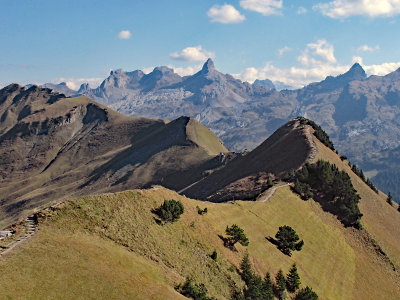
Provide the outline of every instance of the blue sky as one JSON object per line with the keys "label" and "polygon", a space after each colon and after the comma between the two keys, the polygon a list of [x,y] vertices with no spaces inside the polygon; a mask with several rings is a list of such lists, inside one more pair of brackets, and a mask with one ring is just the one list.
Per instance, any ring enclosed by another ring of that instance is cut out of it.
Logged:
{"label": "blue sky", "polygon": [[77,88],[80,83],[87,81],[94,88],[111,70],[121,68],[127,71],[142,69],[148,72],[156,65],[169,65],[182,75],[191,74],[199,69],[207,57],[213,57],[216,66],[221,72],[233,74],[243,80],[250,81],[267,78],[294,86],[299,86],[344,72],[356,61],[361,63],[369,74],[383,75],[400,67],[400,1],[396,0],[236,0],[217,1],[199,0],[136,0],[130,1],[62,0],[0,0],[0,87],[15,82],[22,84],[67,81],[70,87]]}

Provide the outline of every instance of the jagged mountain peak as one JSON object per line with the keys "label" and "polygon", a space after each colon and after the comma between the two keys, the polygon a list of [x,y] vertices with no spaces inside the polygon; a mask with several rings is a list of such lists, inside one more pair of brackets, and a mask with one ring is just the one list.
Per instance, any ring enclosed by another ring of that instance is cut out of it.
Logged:
{"label": "jagged mountain peak", "polygon": [[342,75],[345,76],[346,76],[354,80],[362,80],[366,78],[367,76],[366,72],[365,71],[359,63],[354,63],[351,68],[347,72]]}
{"label": "jagged mountain peak", "polygon": [[208,58],[206,62],[204,64],[201,71],[205,73],[208,73],[215,70],[215,66],[213,60],[210,58]]}
{"label": "jagged mountain peak", "polygon": [[78,94],[82,94],[88,91],[90,91],[90,88],[88,83],[85,83],[81,84],[81,85],[78,91]]}

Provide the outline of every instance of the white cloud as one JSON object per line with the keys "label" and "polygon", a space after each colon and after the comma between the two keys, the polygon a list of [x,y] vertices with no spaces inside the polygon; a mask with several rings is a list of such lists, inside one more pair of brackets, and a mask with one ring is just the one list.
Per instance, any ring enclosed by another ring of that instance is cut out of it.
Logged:
{"label": "white cloud", "polygon": [[279,68],[275,66],[269,61],[265,66],[257,69],[253,67],[248,68],[239,74],[236,74],[236,77],[248,82],[252,82],[256,79],[264,79],[268,78],[274,82],[279,81],[294,87],[299,88],[309,83],[322,80],[329,75],[337,75],[345,72],[348,70],[348,66],[334,65],[329,64],[307,67],[298,67],[294,66],[289,68]]}
{"label": "white cloud", "polygon": [[94,87],[98,87],[100,84],[104,79],[105,78],[67,78],[61,77],[51,81],[53,82],[51,83],[56,83],[65,82],[68,88],[72,89],[73,90],[78,90],[81,84],[86,83],[88,83],[92,88]]}
{"label": "white cloud", "polygon": [[387,17],[395,15],[400,14],[400,0],[336,0],[326,3],[319,3],[312,8],[319,10],[324,14],[332,18],[344,18],[357,15],[363,15],[371,17]]}
{"label": "white cloud", "polygon": [[[166,66],[174,70],[174,72],[180,75],[181,76],[185,76],[192,75],[198,72],[202,68],[202,64],[198,64],[200,65],[196,65],[185,67],[176,67],[172,65],[170,65]],[[154,67],[147,67],[142,69],[142,71],[146,74],[148,74],[154,70]]]}
{"label": "white cloud", "polygon": [[367,73],[367,74],[380,75],[380,76],[385,75],[398,69],[399,67],[400,69],[400,62],[388,62],[390,63],[385,63],[378,65],[374,65],[364,66],[364,68]]}
{"label": "white cloud", "polygon": [[290,47],[286,46],[285,46],[282,48],[278,49],[278,56],[282,56],[283,54],[292,50]]}
{"label": "white cloud", "polygon": [[358,64],[363,65],[363,58],[359,56],[354,56],[352,57],[352,61],[353,65],[355,63],[360,63]]}
{"label": "white cloud", "polygon": [[196,73],[201,70],[202,66],[201,64],[192,66],[184,67],[180,67],[168,66],[173,69],[175,70],[173,71],[181,76],[185,76],[192,75]]}
{"label": "white cloud", "polygon": [[[258,68],[254,67],[247,68],[239,74],[235,74],[234,76],[244,81],[252,82],[256,79],[264,79],[268,78],[274,82],[279,81],[287,85],[299,88],[310,83],[320,81],[330,75],[334,76],[345,73],[350,69],[351,65],[337,63],[334,53],[334,47],[325,40],[320,40],[315,43],[309,43],[297,58],[299,65],[288,68],[279,68],[269,61],[262,67]],[[364,68],[368,75],[385,75],[396,70],[400,67],[400,62],[390,62],[377,65],[364,65]],[[359,56],[354,56],[352,63],[358,62],[363,66],[363,58]]]}
{"label": "white cloud", "polygon": [[174,59],[186,61],[196,61],[196,62],[208,60],[206,59],[210,58],[214,58],[216,53],[210,52],[202,48],[202,46],[195,46],[193,47],[188,47],[184,49],[180,52],[179,53],[175,52],[170,54],[170,57]]}
{"label": "white cloud", "polygon": [[118,38],[121,39],[130,39],[131,35],[131,32],[128,30],[123,30],[118,33]]}
{"label": "white cloud", "polygon": [[307,9],[303,7],[299,7],[297,10],[297,14],[303,14],[307,13]]}
{"label": "white cloud", "polygon": [[303,52],[298,58],[298,60],[301,64],[305,66],[312,65],[318,65],[322,63],[327,63],[331,64],[336,63],[336,59],[334,55],[334,46],[329,43],[323,39],[318,41],[315,43],[309,43],[306,48]]}
{"label": "white cloud", "polygon": [[265,16],[276,14],[281,14],[280,9],[282,8],[283,4],[283,0],[241,0],[239,5],[245,9],[253,11],[260,13]]}
{"label": "white cloud", "polygon": [[207,13],[208,16],[211,20],[211,22],[217,22],[226,24],[231,23],[239,23],[245,20],[245,16],[241,15],[239,11],[233,6],[228,4],[223,4],[225,5],[215,5],[211,7]]}
{"label": "white cloud", "polygon": [[376,51],[380,49],[379,45],[378,45],[374,47],[372,47],[367,45],[363,45],[361,46],[356,50],[359,52],[372,52]]}

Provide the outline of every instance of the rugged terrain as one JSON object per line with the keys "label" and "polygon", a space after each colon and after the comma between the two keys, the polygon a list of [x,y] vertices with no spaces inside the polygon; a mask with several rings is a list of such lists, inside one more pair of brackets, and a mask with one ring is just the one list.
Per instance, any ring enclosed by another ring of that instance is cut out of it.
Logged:
{"label": "rugged terrain", "polygon": [[78,195],[146,186],[156,183],[162,183],[166,186],[178,189],[202,177],[204,171],[211,170],[224,164],[219,154],[227,151],[218,138],[209,130],[193,119],[183,117],[171,122],[161,120],[127,117],[111,110],[85,97],[71,98],[34,86],[26,89],[15,84],[0,90],[0,154],[2,158],[0,165],[0,204],[0,224],[4,225],[28,214],[32,209]]}
{"label": "rugged terrain", "polygon": [[[218,135],[231,151],[241,151],[246,148],[253,149],[276,130],[290,119],[301,115],[316,121],[332,138],[338,150],[363,169],[371,177],[375,177],[380,188],[387,192],[392,191],[400,200],[400,191],[397,184],[399,180],[397,169],[400,163],[396,154],[400,146],[399,104],[400,100],[399,70],[384,76],[368,76],[359,64],[353,65],[349,71],[336,77],[329,76],[323,81],[311,84],[301,89],[276,91],[269,80],[257,81],[251,84],[235,79],[230,74],[222,74],[216,70],[212,61],[208,60],[201,71],[191,76],[181,77],[168,67],[157,67],[150,74],[145,74],[141,71],[125,72],[121,70],[112,71],[99,87],[91,90],[86,83],[76,94],[88,96],[124,114],[159,118],[174,119],[182,115],[193,117]],[[70,95],[71,91],[62,84],[51,88]]]}
{"label": "rugged terrain", "polygon": [[[281,268],[286,274],[293,263],[297,264],[303,287],[309,285],[324,299],[389,299],[400,293],[400,212],[386,202],[386,194],[374,192],[361,178],[351,171],[349,163],[319,140],[316,127],[300,118],[290,120],[252,151],[240,153],[229,152],[212,132],[193,119],[182,117],[170,122],[164,120],[129,117],[116,112],[85,97],[67,98],[48,89],[11,85],[0,91],[0,134],[1,166],[1,226],[10,225],[15,234],[0,242],[0,258],[1,298],[51,298],[80,299],[95,298],[176,299],[183,298],[174,288],[188,276],[205,285],[210,295],[222,299],[229,298],[233,288],[244,287],[237,269],[246,250],[257,274],[276,273]],[[292,187],[279,181],[288,174],[320,159],[328,161],[349,174],[353,186],[361,198],[360,204],[362,230],[343,226],[336,216],[323,210],[313,199],[305,201],[292,191]],[[305,242],[303,249],[287,257],[269,240],[282,225],[291,225]],[[174,223],[162,225],[153,211],[164,201],[171,199],[182,201],[185,209],[180,219]],[[247,248],[237,244],[234,249],[225,247],[223,239],[225,228],[238,223],[251,242]],[[130,189],[151,187],[156,183],[170,188],[155,186],[149,189]],[[210,258],[215,249],[218,255],[217,261]],[[197,207],[208,210],[206,214],[200,215]],[[211,201],[193,200],[185,196]],[[270,184],[275,184],[273,193]]]}
{"label": "rugged terrain", "polygon": [[[263,275],[268,271],[275,275],[280,268],[286,273],[293,263],[297,264],[302,284],[312,286],[321,299],[391,299],[400,292],[400,280],[398,270],[400,263],[399,229],[400,225],[399,213],[385,202],[383,195],[379,196],[360,180],[336,154],[316,140],[317,152],[315,160],[321,158],[332,162],[349,173],[355,187],[362,197],[360,207],[364,215],[362,222],[366,230],[347,229],[332,215],[323,211],[314,200],[302,201],[288,186],[279,188],[267,202],[237,201],[230,203],[212,203],[193,200],[161,187],[94,196],[88,196],[70,200],[55,208],[38,212],[39,231],[23,244],[0,260],[0,275],[2,282],[1,297],[25,298],[32,294],[42,297],[65,299],[105,298],[116,299],[122,297],[140,299],[180,299],[181,295],[174,290],[175,285],[183,282],[186,276],[191,276],[199,283],[204,283],[210,295],[222,299],[229,298],[233,286],[241,287],[243,283],[236,271],[245,252],[249,252],[251,262],[258,274]],[[305,242],[303,249],[289,257],[278,250],[266,237],[273,236],[281,225],[291,225]],[[181,200],[186,210],[178,222],[165,225],[157,224],[152,210],[160,205],[166,199]],[[237,252],[225,247],[218,235],[224,235],[225,227],[234,223],[243,228],[250,241],[249,247],[236,246]],[[209,209],[207,214],[199,216],[196,206]],[[210,256],[215,249],[219,255],[216,262]]]}

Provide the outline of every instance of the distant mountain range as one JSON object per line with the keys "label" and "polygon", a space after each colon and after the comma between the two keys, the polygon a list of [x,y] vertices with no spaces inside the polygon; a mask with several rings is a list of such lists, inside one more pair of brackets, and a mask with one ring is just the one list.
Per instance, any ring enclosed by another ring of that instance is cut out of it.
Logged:
{"label": "distant mountain range", "polygon": [[191,76],[181,77],[168,67],[156,67],[149,75],[139,70],[128,72],[120,70],[112,71],[99,87],[91,90],[87,84],[82,85],[78,91],[69,90],[65,84],[55,85],[44,85],[68,96],[85,95],[124,114],[156,118],[174,119],[184,114],[194,118],[215,132],[230,150],[241,151],[246,148],[253,149],[278,128],[290,119],[297,116],[304,116],[317,122],[331,137],[340,153],[348,156],[350,161],[359,165],[385,191],[391,191],[400,200],[400,189],[397,184],[400,180],[397,170],[400,165],[398,153],[400,148],[400,69],[385,76],[367,76],[362,67],[357,63],[352,66],[348,72],[335,77],[329,76],[323,81],[310,84],[300,89],[278,91],[270,80],[257,80],[252,84],[241,81],[228,74],[223,74],[215,69],[213,61],[209,59],[198,73]]}

